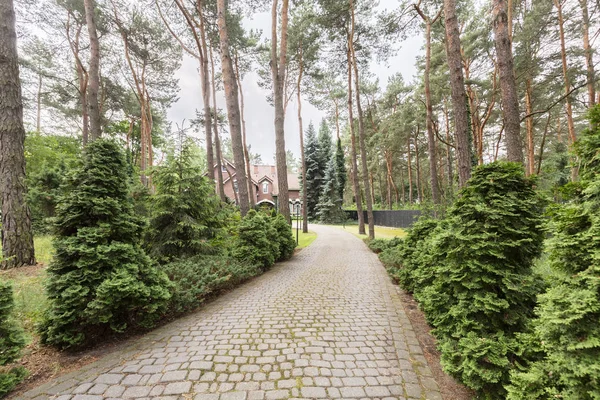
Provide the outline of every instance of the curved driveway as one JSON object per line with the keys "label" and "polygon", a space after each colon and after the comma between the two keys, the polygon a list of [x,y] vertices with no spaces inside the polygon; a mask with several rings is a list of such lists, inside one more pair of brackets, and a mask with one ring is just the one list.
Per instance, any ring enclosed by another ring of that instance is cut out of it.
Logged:
{"label": "curved driveway", "polygon": [[266,400],[295,398],[328,399],[442,399],[396,291],[377,257],[356,236],[332,227],[310,226],[319,236],[310,246],[297,254],[291,261],[279,264],[266,274],[221,297],[195,313],[158,329],[133,342],[125,352],[111,354],[101,360],[26,393],[21,399],[135,399]]}

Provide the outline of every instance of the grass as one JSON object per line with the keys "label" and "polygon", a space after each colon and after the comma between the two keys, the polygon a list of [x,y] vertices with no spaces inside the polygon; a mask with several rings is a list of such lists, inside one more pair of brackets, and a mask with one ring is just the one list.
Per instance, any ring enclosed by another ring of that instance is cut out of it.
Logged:
{"label": "grass", "polygon": [[[317,235],[313,232],[303,233],[301,229],[300,229],[298,234],[298,238],[299,240],[297,248],[300,249],[304,248],[308,246],[316,239]],[[292,233],[294,238],[296,238],[296,229],[292,227]]]}
{"label": "grass", "polygon": [[[375,237],[385,239],[391,239],[395,237],[402,237],[406,236],[407,232],[400,228],[385,227],[379,226],[375,226]],[[347,231],[362,239],[368,238],[368,234],[364,235],[360,235],[358,231],[358,224],[346,224],[345,226],[341,225],[333,225],[333,227]],[[364,225],[367,232],[368,232],[368,226]]]}
{"label": "grass", "polygon": [[[0,278],[7,281],[12,284],[15,303],[15,319],[20,322],[22,326],[30,336],[34,333],[36,325],[41,321],[42,315],[47,303],[44,287],[47,275],[45,269],[42,265],[31,266],[0,272]],[[36,258],[39,264],[47,265],[51,261],[54,251],[52,244],[52,237],[48,235],[44,236],[39,236],[34,238],[34,243]]]}

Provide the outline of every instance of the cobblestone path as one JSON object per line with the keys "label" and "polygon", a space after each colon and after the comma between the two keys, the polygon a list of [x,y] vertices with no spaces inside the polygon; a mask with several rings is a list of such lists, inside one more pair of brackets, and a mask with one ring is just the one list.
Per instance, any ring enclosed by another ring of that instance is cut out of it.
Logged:
{"label": "cobblestone path", "polygon": [[126,399],[269,400],[295,398],[318,399],[442,399],[396,291],[376,256],[355,236],[336,228],[311,226],[318,236],[315,242],[288,262],[279,264],[266,274],[227,294],[195,313],[158,329],[131,344],[125,352],[114,354],[26,393],[21,398],[73,400]]}

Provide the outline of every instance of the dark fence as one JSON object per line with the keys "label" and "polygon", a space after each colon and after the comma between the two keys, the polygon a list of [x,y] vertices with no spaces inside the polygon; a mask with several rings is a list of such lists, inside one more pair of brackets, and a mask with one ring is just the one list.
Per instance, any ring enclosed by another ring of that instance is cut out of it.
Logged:
{"label": "dark fence", "polygon": [[[373,213],[374,221],[375,225],[381,226],[403,228],[408,228],[418,219],[421,214],[421,210],[374,210]],[[345,210],[348,219],[356,221],[358,220],[358,214],[356,210]],[[363,210],[365,221],[367,220],[367,212]]]}

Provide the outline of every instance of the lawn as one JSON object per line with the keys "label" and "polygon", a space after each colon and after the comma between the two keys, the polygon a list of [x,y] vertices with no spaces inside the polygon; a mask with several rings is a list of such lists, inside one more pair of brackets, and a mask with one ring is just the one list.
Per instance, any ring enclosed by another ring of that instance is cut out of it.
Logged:
{"label": "lawn", "polygon": [[[297,248],[300,249],[304,248],[308,246],[316,239],[317,235],[313,232],[303,233],[301,229],[300,229],[298,234],[298,238],[299,240]],[[296,229],[292,227],[292,233],[295,240],[296,237]]]}
{"label": "lawn", "polygon": [[[375,237],[385,239],[391,239],[395,237],[402,237],[406,236],[407,232],[400,228],[385,227],[379,226],[375,226]],[[347,231],[362,239],[367,238],[369,234],[363,235],[359,235],[358,230],[358,224],[346,224],[345,226],[341,225],[333,225],[333,227]],[[365,229],[368,233],[368,227],[366,224]]]}

